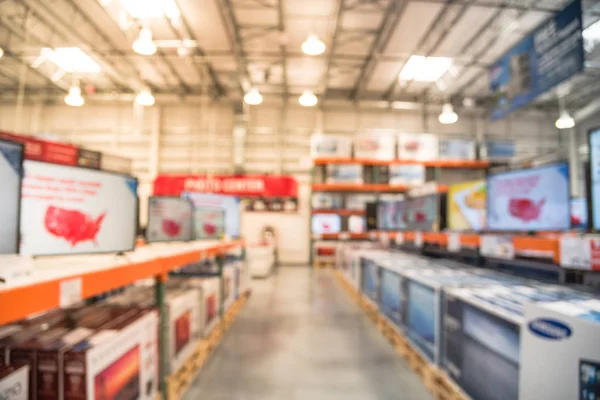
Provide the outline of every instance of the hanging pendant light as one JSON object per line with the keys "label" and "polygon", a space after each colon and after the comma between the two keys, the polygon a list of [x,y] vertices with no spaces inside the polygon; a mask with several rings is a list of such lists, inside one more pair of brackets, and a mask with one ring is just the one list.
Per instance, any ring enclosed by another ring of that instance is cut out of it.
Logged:
{"label": "hanging pendant light", "polygon": [[454,110],[452,104],[450,103],[445,103],[442,108],[442,112],[439,116],[439,122],[443,124],[453,124],[457,122],[458,120],[458,116]]}
{"label": "hanging pendant light", "polygon": [[149,107],[155,104],[155,99],[150,90],[146,89],[144,90],[143,90],[137,95],[135,100],[138,105],[146,107]]}
{"label": "hanging pendant light", "polygon": [[2,58],[4,54],[4,50],[0,47],[0,58]]}
{"label": "hanging pendant light", "polygon": [[575,125],[575,121],[572,117],[567,110],[562,110],[560,114],[559,118],[556,120],[555,125],[557,128],[562,130],[565,129],[570,129],[574,127]]}
{"label": "hanging pendant light", "polygon": [[67,95],[64,100],[67,105],[74,107],[80,107],[84,105],[85,101],[81,94],[81,90],[78,81],[75,81],[71,86]]}
{"label": "hanging pendant light", "polygon": [[306,107],[311,107],[315,106],[318,102],[317,96],[311,91],[309,90],[305,90],[301,96],[300,96],[298,101],[301,106]]}
{"label": "hanging pendant light", "polygon": [[315,56],[324,53],[326,46],[324,42],[319,39],[316,35],[310,34],[306,40],[303,43],[301,48],[304,53],[311,56]]}
{"label": "hanging pendant light", "polygon": [[245,94],[244,98],[244,102],[250,105],[258,105],[262,103],[263,99],[262,95],[260,93],[257,88],[252,88]]}
{"label": "hanging pendant light", "polygon": [[140,30],[138,38],[134,42],[132,46],[133,49],[136,53],[144,55],[153,55],[157,50],[156,46],[152,39],[152,32],[149,27],[145,27]]}

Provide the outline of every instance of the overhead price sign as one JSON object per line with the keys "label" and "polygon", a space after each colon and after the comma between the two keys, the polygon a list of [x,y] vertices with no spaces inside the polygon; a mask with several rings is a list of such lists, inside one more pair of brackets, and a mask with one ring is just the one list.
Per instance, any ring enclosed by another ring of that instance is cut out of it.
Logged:
{"label": "overhead price sign", "polygon": [[511,112],[529,103],[539,95],[551,89],[584,69],[584,52],[582,32],[582,13],[581,0],[575,0],[554,16],[542,24],[532,33],[515,46],[499,60],[491,66],[489,73],[491,90],[496,100],[496,104],[492,114],[492,121],[502,118]]}

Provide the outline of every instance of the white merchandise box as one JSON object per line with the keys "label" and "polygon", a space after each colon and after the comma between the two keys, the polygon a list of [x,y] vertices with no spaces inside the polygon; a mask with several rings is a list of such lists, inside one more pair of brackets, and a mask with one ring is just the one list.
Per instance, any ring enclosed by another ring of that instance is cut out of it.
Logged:
{"label": "white merchandise box", "polygon": [[437,160],[439,153],[439,143],[436,135],[423,133],[422,134],[408,133],[404,133],[398,135],[398,158],[402,160],[429,161]]}
{"label": "white merchandise box", "polygon": [[311,156],[313,159],[322,157],[339,158],[350,158],[352,154],[352,143],[350,139],[342,136],[319,134],[311,135]]}
{"label": "white merchandise box", "polygon": [[373,134],[371,135],[361,135],[354,140],[354,157],[357,158],[373,159],[377,160],[390,161],[395,158],[395,146],[396,144],[394,135],[388,134]]}

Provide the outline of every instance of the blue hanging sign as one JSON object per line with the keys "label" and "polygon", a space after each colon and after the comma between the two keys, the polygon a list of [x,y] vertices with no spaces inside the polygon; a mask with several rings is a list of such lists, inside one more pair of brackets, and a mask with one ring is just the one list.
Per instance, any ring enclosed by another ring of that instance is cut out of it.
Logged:
{"label": "blue hanging sign", "polygon": [[582,13],[581,0],[575,0],[554,16],[542,24],[489,68],[490,87],[496,101],[495,107],[492,113],[492,121],[502,118],[511,112],[529,103],[539,95],[551,89],[584,69],[584,51],[582,33]]}

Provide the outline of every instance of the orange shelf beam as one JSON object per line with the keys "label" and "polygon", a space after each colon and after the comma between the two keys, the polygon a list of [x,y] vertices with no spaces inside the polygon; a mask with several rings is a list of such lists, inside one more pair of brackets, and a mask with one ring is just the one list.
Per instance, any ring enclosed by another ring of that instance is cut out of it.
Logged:
{"label": "orange shelf beam", "polygon": [[480,246],[480,241],[481,243],[480,236],[477,234],[460,234],[460,242],[462,247],[471,248],[479,248]]}
{"label": "orange shelf beam", "polygon": [[559,240],[555,238],[549,238],[530,236],[513,236],[512,240],[515,252],[518,253],[528,253],[532,255],[538,254],[541,255],[549,255],[555,263],[559,264],[560,262]]}
{"label": "orange shelf beam", "polygon": [[403,185],[398,186],[394,185],[380,184],[312,184],[312,191],[325,192],[393,192],[405,192],[408,188]]}
{"label": "orange shelf beam", "polygon": [[367,213],[363,210],[362,210],[340,209],[313,209],[311,214],[334,214],[344,216],[350,216],[354,215],[359,216],[363,216]]}
{"label": "orange shelf beam", "polygon": [[484,169],[489,168],[490,164],[488,161],[476,160],[440,160],[424,161],[404,159],[386,160],[343,158],[318,158],[313,160],[313,165],[344,164],[355,164],[381,166],[404,164],[420,164],[429,167],[452,168],[479,169]]}
{"label": "orange shelf beam", "polygon": [[319,239],[337,240],[341,237],[339,236],[345,235],[350,239],[360,240],[364,240],[369,239],[369,234],[367,233],[334,233],[330,234],[321,234]]}
{"label": "orange shelf beam", "polygon": [[227,243],[219,244],[200,251],[195,251],[168,257],[159,258],[149,261],[97,271],[69,276],[25,286],[21,286],[0,291],[0,325],[16,321],[33,314],[50,310],[60,306],[60,293],[61,283],[81,279],[82,288],[81,295],[82,300],[135,282],[142,279],[157,277],[164,277],[171,271],[189,264],[243,245],[244,241],[233,241]]}

